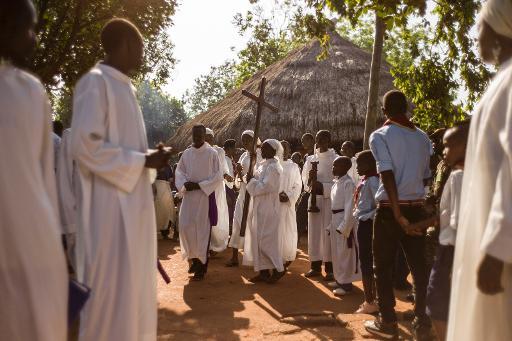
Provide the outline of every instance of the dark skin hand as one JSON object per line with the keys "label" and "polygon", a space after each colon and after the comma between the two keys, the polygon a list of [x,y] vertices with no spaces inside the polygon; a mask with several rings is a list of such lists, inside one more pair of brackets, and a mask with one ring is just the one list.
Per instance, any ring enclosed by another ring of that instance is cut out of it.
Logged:
{"label": "dark skin hand", "polygon": [[188,191],[200,190],[200,187],[198,183],[190,182],[186,182],[184,185],[185,189]]}
{"label": "dark skin hand", "polygon": [[389,199],[394,216],[396,220],[401,226],[407,232],[407,226],[411,224],[409,222],[401,213],[399,203],[398,192],[395,179],[394,174],[391,170],[387,171],[383,171],[380,175],[383,184]]}
{"label": "dark skin hand", "polygon": [[229,182],[233,182],[234,181],[233,177],[232,177],[228,174],[224,174],[224,179]]}
{"label": "dark skin hand", "polygon": [[280,202],[288,202],[289,200],[289,198],[285,192],[281,192],[279,195]]}
{"label": "dark skin hand", "polygon": [[486,254],[479,266],[477,274],[477,286],[481,292],[487,295],[495,295],[504,291],[501,281],[504,266],[504,262],[496,258]]}

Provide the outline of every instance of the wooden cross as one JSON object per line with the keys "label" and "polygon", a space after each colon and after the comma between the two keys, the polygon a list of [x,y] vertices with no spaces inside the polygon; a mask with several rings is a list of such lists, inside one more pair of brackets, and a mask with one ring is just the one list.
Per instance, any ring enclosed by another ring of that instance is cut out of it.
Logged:
{"label": "wooden cross", "polygon": [[[253,143],[252,150],[250,154],[250,165],[247,174],[247,179],[252,178],[254,166],[256,162],[256,151],[260,125],[262,111],[264,106],[269,109],[276,114],[279,110],[276,107],[269,103],[265,101],[264,97],[265,89],[267,81],[265,77],[263,77],[260,84],[259,89],[259,96],[256,96],[246,90],[242,90],[242,94],[247,97],[253,100],[257,103],[256,119],[254,131]],[[244,201],[242,221],[241,222],[240,236],[243,237],[245,236],[249,208],[250,198],[249,194],[246,190]]]}

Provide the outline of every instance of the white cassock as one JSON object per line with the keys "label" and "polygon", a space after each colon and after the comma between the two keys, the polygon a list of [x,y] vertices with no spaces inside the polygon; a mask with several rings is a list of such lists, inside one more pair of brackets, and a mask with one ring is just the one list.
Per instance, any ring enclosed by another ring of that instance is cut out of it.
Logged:
{"label": "white cassock", "polygon": [[0,180],[0,340],[65,341],[67,335],[68,273],[60,237],[61,229],[58,214],[58,204],[54,165],[54,151],[51,132],[51,115],[49,102],[42,84],[33,76],[8,64],[0,64],[0,140],[3,146],[0,150],[1,167]]}
{"label": "white cassock", "polygon": [[59,206],[62,223],[62,234],[66,235],[67,251],[68,257],[74,269],[76,269],[76,264],[75,249],[77,225],[77,214],[76,199],[78,194],[80,196],[78,182],[78,170],[71,154],[71,129],[64,130],[60,145],[60,150],[58,154],[57,167],[57,186],[59,198]]}
{"label": "white cassock", "polygon": [[[227,247],[229,239],[229,215],[226,196],[224,181],[220,181],[217,185],[215,192],[218,216],[217,225],[212,227],[210,249],[216,252],[224,251]],[[229,173],[226,157],[224,149],[215,145],[211,147],[218,153],[219,165],[223,180],[224,175]]]}
{"label": "white cassock", "polygon": [[[454,341],[463,340],[467,341],[492,340],[512,340],[512,195],[512,59],[502,65],[492,81],[473,113],[466,154],[459,219],[455,249],[449,319],[448,340]],[[477,287],[477,270],[481,261],[486,253],[505,262],[502,281],[505,292],[492,296],[482,294]]]}
{"label": "white cassock", "polygon": [[280,272],[284,271],[281,249],[280,216],[280,204],[279,197],[280,177],[283,169],[276,158],[260,161],[253,177],[247,185],[247,190],[251,196],[253,214],[248,220],[243,259],[243,265],[249,266],[253,266],[255,271],[275,269]]}
{"label": "white cassock", "polygon": [[[332,214],[331,211],[331,189],[333,184],[332,163],[338,156],[333,149],[329,149],[325,152],[321,153],[317,150],[314,155],[308,156],[304,165],[302,174],[302,178],[305,190],[309,192],[312,190],[308,185],[309,172],[312,168],[311,162],[319,162],[318,167],[317,179],[323,186],[323,195],[316,195],[316,205],[321,211],[317,213],[308,212],[308,254],[311,262],[315,261],[332,262],[330,238],[326,230],[331,223]],[[312,196],[310,196],[308,207],[310,206]]]}
{"label": "white cassock", "polygon": [[[230,175],[234,180],[234,173],[233,161],[229,156],[225,155],[225,160],[227,168],[227,170],[226,174]],[[232,189],[233,189],[234,185],[234,181],[233,182],[229,182],[226,180],[224,180],[225,185]]]}
{"label": "white cassock", "polygon": [[288,202],[280,202],[280,217],[281,246],[283,262],[295,261],[297,250],[297,243],[298,237],[296,215],[295,205],[302,191],[302,181],[299,166],[289,159],[282,162],[283,172],[281,176],[279,193],[284,192],[288,196],[289,200]]}
{"label": "white cassock", "polygon": [[175,208],[169,181],[156,179],[154,184],[156,188],[155,204],[156,226],[158,231],[167,229],[169,221],[175,222]]}
{"label": "white cassock", "polygon": [[[347,284],[361,279],[361,274],[358,257],[358,250],[356,234],[356,221],[353,215],[353,196],[355,188],[353,181],[348,174],[336,180],[335,178],[331,193],[332,222],[329,228],[332,252],[333,274],[336,281],[341,284]],[[342,212],[335,213],[333,212],[343,210]]]}
{"label": "white cassock", "polygon": [[348,172],[348,174],[351,178],[352,179],[354,184],[358,184],[359,182],[359,175],[357,171],[357,166],[356,157],[353,157],[351,158],[352,166]]}
{"label": "white cassock", "polygon": [[[177,166],[175,175],[176,179],[176,188],[182,193],[183,197],[179,215],[179,229],[182,254],[184,259],[192,259],[196,258],[206,265],[211,229],[209,217],[209,195],[215,192],[223,178],[220,170],[218,154],[208,143],[204,143],[200,148],[190,147],[185,150]],[[200,189],[192,191],[186,191],[183,185],[187,182],[199,183]]]}
{"label": "white cassock", "polygon": [[[229,247],[239,249],[243,249],[245,243],[244,238],[240,236],[241,223],[243,215],[243,210],[245,198],[246,188],[247,184],[241,180],[239,193],[236,201],[233,220],[232,227],[232,232],[229,243]],[[250,154],[246,150],[240,157],[238,162],[242,167],[242,174],[239,175],[244,178],[247,173],[250,166]],[[261,160],[261,150],[257,148],[257,158],[255,167]],[[248,222],[252,214],[252,200],[249,206]]]}
{"label": "white cassock", "polygon": [[155,215],[149,170],[145,166],[145,157],[148,147],[143,119],[130,78],[114,68],[102,64],[98,64],[81,78],[75,89],[73,101],[73,117],[71,135],[71,152],[79,168],[79,175],[82,195],[78,201],[77,256],[77,277],[92,289],[91,296],[81,315],[79,340],[93,341],[128,340],[156,340],[157,316],[156,287],[156,246]]}

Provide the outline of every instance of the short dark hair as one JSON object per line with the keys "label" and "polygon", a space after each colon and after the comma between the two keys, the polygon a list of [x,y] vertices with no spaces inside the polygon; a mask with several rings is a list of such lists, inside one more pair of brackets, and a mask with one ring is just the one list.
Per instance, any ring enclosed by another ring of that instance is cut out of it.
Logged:
{"label": "short dark hair", "polygon": [[358,159],[362,159],[370,161],[374,163],[376,162],[374,157],[371,151],[371,150],[367,149],[369,150],[364,150],[356,154],[356,158]]}
{"label": "short dark hair", "polygon": [[467,120],[462,122],[456,123],[453,127],[446,130],[445,134],[447,133],[451,133],[451,138],[455,139],[458,143],[463,143],[461,144],[467,145],[467,141],[469,136],[470,124],[470,120]]}
{"label": "short dark hair", "polygon": [[391,90],[384,95],[383,102],[383,108],[389,116],[394,116],[404,114],[407,112],[408,108],[407,100],[405,95],[403,92],[396,90]]}
{"label": "short dark hair", "polygon": [[115,52],[125,41],[130,40],[136,40],[142,42],[142,36],[140,32],[136,26],[127,19],[119,18],[113,18],[106,23],[103,28],[101,34],[101,43],[106,53],[109,54]]}
{"label": "short dark hair", "polygon": [[350,169],[352,166],[352,160],[348,157],[342,156],[338,156],[334,161],[334,163],[341,162],[343,166],[344,166]]}
{"label": "short dark hair", "polygon": [[310,138],[314,140],[316,138],[312,135],[314,134],[308,133],[306,133],[302,135],[301,140],[305,138]]}
{"label": "short dark hair", "polygon": [[205,135],[206,133],[206,127],[202,124],[195,124],[192,129],[192,130],[199,129],[203,131],[204,131]]}
{"label": "short dark hair", "polygon": [[223,146],[225,149],[232,148],[236,148],[236,141],[233,139],[229,139],[225,141]]}
{"label": "short dark hair", "polygon": [[317,132],[317,133],[318,138],[320,136],[325,136],[329,141],[330,143],[331,139],[331,135],[330,131],[326,130],[321,130]]}

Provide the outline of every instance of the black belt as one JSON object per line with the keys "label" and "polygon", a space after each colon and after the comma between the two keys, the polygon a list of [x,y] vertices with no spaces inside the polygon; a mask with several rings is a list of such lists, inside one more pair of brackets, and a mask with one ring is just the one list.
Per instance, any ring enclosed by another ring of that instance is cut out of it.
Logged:
{"label": "black belt", "polygon": [[344,209],[340,209],[338,210],[332,210],[332,214],[334,214],[341,213],[345,211]]}

